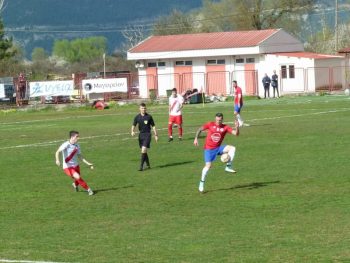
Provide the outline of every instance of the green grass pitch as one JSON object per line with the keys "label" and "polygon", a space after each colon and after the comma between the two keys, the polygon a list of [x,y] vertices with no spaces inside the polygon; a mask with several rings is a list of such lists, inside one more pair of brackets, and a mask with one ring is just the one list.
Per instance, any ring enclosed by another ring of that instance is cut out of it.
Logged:
{"label": "green grass pitch", "polygon": [[[238,174],[225,173],[223,164],[217,159],[208,175],[205,194],[198,194],[198,184],[203,163],[203,151],[204,135],[202,134],[199,148],[193,145],[194,133],[206,121],[213,121],[216,112],[223,112],[225,121],[233,124],[232,102],[201,105],[186,105],[184,109],[184,141],[167,142],[167,109],[165,105],[148,106],[148,112],[153,115],[160,135],[158,144],[153,140],[149,153],[152,169],[138,172],[140,154],[136,138],[131,138],[130,129],[133,118],[138,112],[138,105],[129,105],[99,111],[83,108],[78,109],[6,112],[0,112],[0,179],[0,260],[18,260],[64,262],[350,262],[350,96],[310,96],[263,100],[246,100],[241,116],[251,126],[242,128],[239,137],[227,135],[224,143],[237,146],[234,167]],[[82,164],[82,176],[97,193],[91,197],[82,191],[75,193],[71,186],[71,181],[55,163],[54,154],[59,145],[67,139],[68,131],[74,129],[80,131],[82,153],[96,168],[92,171]],[[175,139],[178,132],[174,129]]]}

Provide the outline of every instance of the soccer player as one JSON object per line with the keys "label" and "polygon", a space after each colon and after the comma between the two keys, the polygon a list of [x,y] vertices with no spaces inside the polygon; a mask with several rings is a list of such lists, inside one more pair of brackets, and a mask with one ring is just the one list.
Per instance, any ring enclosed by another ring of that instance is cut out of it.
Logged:
{"label": "soccer player", "polygon": [[235,80],[233,80],[234,94],[234,115],[238,122],[240,127],[243,126],[243,121],[240,115],[241,110],[243,106],[243,100],[242,89],[237,85],[237,81]]}
{"label": "soccer player", "polygon": [[74,180],[72,185],[76,192],[79,185],[87,191],[90,196],[94,194],[94,193],[84,180],[82,178],[80,172],[80,168],[78,158],[90,167],[90,169],[93,169],[93,164],[89,162],[82,156],[81,152],[80,147],[77,143],[79,139],[79,132],[75,131],[70,131],[69,133],[70,139],[62,144],[57,150],[55,155],[56,161],[56,166],[60,166],[59,154],[62,152],[63,162],[63,169],[66,174]]}
{"label": "soccer player", "polygon": [[146,161],[147,168],[150,169],[150,165],[149,158],[147,153],[147,149],[150,148],[151,138],[151,129],[153,129],[154,134],[156,142],[158,141],[158,137],[157,132],[154,121],[151,115],[149,115],[146,111],[146,105],[143,103],[141,103],[139,108],[140,112],[139,114],[135,116],[132,127],[131,128],[131,136],[135,136],[135,128],[137,124],[140,132],[139,135],[139,145],[141,149],[141,161],[139,171],[143,171],[144,169],[144,164]]}
{"label": "soccer player", "polygon": [[168,142],[174,141],[173,140],[172,132],[173,124],[175,124],[178,126],[178,130],[179,140],[182,140],[183,131],[182,124],[182,114],[181,109],[182,111],[184,101],[183,97],[179,94],[177,93],[177,89],[173,87],[171,96],[169,98],[169,113],[168,132],[169,138]]}
{"label": "soccer player", "polygon": [[197,130],[194,141],[194,145],[198,147],[198,137],[202,131],[208,130],[205,142],[204,149],[204,155],[205,165],[202,170],[201,179],[199,185],[199,191],[202,192],[204,191],[205,180],[209,170],[212,166],[212,162],[216,159],[217,155],[221,155],[227,152],[230,157],[230,161],[226,164],[225,171],[228,172],[233,173],[237,172],[232,168],[232,162],[234,158],[236,149],[233,145],[221,145],[227,132],[228,133],[238,136],[239,134],[239,125],[237,121],[235,121],[234,129],[227,125],[223,124],[223,113],[217,113],[215,117],[215,122],[209,122],[205,124]]}

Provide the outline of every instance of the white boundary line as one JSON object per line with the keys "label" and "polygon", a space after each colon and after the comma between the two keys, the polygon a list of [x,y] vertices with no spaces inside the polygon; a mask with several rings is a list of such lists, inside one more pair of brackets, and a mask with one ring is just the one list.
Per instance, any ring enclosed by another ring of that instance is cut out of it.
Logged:
{"label": "white boundary line", "polygon": [[[253,121],[273,120],[278,119],[289,118],[312,115],[317,115],[324,114],[341,112],[350,111],[350,108],[342,108],[342,109],[326,111],[309,113],[301,114],[297,114],[285,116],[272,117],[268,117],[259,119],[253,119],[247,120],[248,122]],[[29,144],[18,145],[12,146],[0,147],[0,150],[11,149],[21,148],[36,147],[44,147],[63,142],[65,140],[53,140],[55,141],[44,142]],[[130,135],[130,133],[116,133],[118,134],[101,135],[97,135],[85,137],[81,137],[80,140],[94,139],[97,138],[110,137],[126,135]],[[167,128],[158,128],[158,130],[166,130],[169,128],[165,127]],[[123,141],[128,140],[134,138],[124,138]],[[232,122],[224,122],[227,123],[234,123]]]}
{"label": "white boundary line", "polygon": [[[132,115],[137,114],[137,111],[132,111],[134,112],[116,113],[95,114],[89,115],[70,116],[64,117],[47,119],[31,120],[26,121],[4,122],[0,122],[0,125],[9,125],[29,123],[52,121],[60,120],[75,119],[83,118],[100,117],[113,116],[128,115]],[[335,101],[343,100],[350,100],[350,97],[339,96],[339,97],[334,98],[325,97],[326,100],[322,102],[328,103],[330,101]],[[298,104],[312,103],[314,101],[309,99],[302,101],[284,101],[287,105]],[[207,104],[208,107],[225,106],[232,102],[221,102],[224,104],[217,104],[215,103]],[[265,101],[270,103],[262,103],[260,101],[259,105],[264,105],[268,104],[273,105],[277,105],[276,102],[279,101],[270,99]],[[161,115],[165,113],[157,109],[151,112],[152,115]],[[206,114],[206,112],[186,112],[186,114]],[[193,107],[198,108],[204,108],[200,105],[193,105]],[[164,107],[167,108],[167,104],[164,104]],[[315,109],[305,109],[308,110],[317,110]],[[257,104],[253,104],[252,106],[257,106]],[[233,107],[233,101],[232,104]]]}
{"label": "white boundary line", "polygon": [[0,259],[0,262],[16,263],[69,263],[67,262],[61,262],[45,261],[38,261],[22,260],[14,260],[4,259]]}

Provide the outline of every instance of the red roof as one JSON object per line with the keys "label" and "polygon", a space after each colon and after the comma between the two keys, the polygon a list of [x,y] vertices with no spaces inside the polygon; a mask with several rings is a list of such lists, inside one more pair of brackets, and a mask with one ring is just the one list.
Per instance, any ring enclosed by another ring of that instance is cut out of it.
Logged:
{"label": "red roof", "polygon": [[152,36],[142,42],[130,50],[131,53],[152,52],[182,51],[187,50],[219,49],[228,48],[250,47],[259,45],[263,41],[276,33],[280,29],[268,29],[266,30],[243,31],[227,32],[201,33],[195,34],[168,35],[164,36]]}
{"label": "red roof", "polygon": [[307,52],[285,52],[281,53],[273,53],[274,55],[292,57],[304,58],[317,59],[323,59],[338,58],[342,58],[343,56],[330,55],[324,54],[315,53]]}

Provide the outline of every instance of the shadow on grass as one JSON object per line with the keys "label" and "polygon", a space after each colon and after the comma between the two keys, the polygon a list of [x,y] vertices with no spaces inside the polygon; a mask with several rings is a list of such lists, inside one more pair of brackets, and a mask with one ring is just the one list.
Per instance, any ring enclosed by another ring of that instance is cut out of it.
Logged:
{"label": "shadow on grass", "polygon": [[239,189],[245,189],[252,190],[257,189],[263,187],[265,187],[271,184],[276,184],[281,182],[279,181],[271,181],[269,182],[257,182],[246,184],[241,185],[237,185],[227,188],[223,188],[212,190],[206,191],[203,193],[207,193],[219,191],[225,191]]}
{"label": "shadow on grass", "polygon": [[115,187],[108,188],[98,189],[94,189],[94,193],[96,194],[100,192],[115,191],[122,189],[131,188],[135,186],[131,185],[127,185],[129,186]]}
{"label": "shadow on grass", "polygon": [[179,162],[169,163],[162,165],[155,166],[152,168],[164,168],[169,167],[182,165],[192,163],[195,161],[185,161],[183,162]]}

